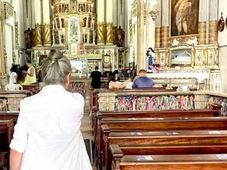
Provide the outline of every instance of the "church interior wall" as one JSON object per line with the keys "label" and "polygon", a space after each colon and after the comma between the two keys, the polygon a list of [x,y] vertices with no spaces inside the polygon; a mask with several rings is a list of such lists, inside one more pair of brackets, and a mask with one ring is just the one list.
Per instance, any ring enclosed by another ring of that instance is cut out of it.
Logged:
{"label": "church interior wall", "polygon": [[[227,69],[227,38],[226,40],[227,34],[227,22],[225,22],[225,27],[223,31],[218,33],[218,37],[219,53],[219,59],[221,74],[221,78],[222,88],[223,92],[227,92],[227,75],[226,77]],[[223,16],[225,20],[227,17],[227,11],[226,7],[227,5],[227,1],[223,0],[220,0],[219,3],[219,8],[218,13],[219,17],[217,18],[220,18],[221,14],[221,12],[223,12]]]}
{"label": "church interior wall", "polygon": [[[188,47],[193,48],[194,56],[190,69],[208,69],[212,72],[214,70],[216,76],[220,72],[221,89],[227,92],[226,84],[227,80],[226,76],[224,74],[227,69],[227,60],[225,56],[227,49],[227,43],[225,38],[227,33],[226,26],[223,32],[217,32],[216,25],[222,11],[225,19],[227,16],[227,9],[225,9],[227,2],[224,0],[199,0],[198,30],[199,34],[189,39],[188,36],[182,36],[174,38],[171,37],[171,8],[170,8],[172,0],[159,0],[159,10],[155,17],[155,30],[153,25],[148,24],[151,19],[150,12],[155,12],[154,7],[148,10],[141,5],[139,0],[132,0],[124,1],[118,0],[108,1],[107,5],[104,0],[93,1],[104,6],[111,5],[112,15],[106,10],[101,11],[97,5],[97,16],[91,14],[92,16],[97,18],[97,25],[105,20],[112,24],[113,29],[120,26],[125,30],[124,45],[127,49],[123,58],[124,62],[124,66],[128,66],[128,62],[133,61],[138,62],[141,67],[147,67],[146,58],[144,53],[149,44],[156,47],[157,52],[156,61],[164,69],[170,69],[171,64],[170,55],[175,49]],[[15,39],[11,41],[9,37],[14,37],[16,31],[15,28],[9,29],[7,25],[4,26],[4,31],[6,31],[7,38],[5,40],[4,45],[7,57],[7,73],[12,62],[23,64],[25,61],[26,55],[24,50],[25,48],[25,42],[24,31],[29,28],[37,30],[38,28],[36,24],[49,24],[48,27],[52,27],[51,5],[47,8],[41,9],[42,4],[34,5],[41,0],[27,0],[27,5],[24,0],[13,1],[9,0],[4,2],[11,3],[14,8],[16,18],[15,23],[18,22],[18,45],[16,45]],[[39,51],[42,52],[41,48],[45,48],[45,54],[48,53],[51,44],[45,44],[45,42],[41,42],[41,47],[34,47],[35,52],[33,54],[39,54]],[[99,47],[102,48],[106,45],[113,47],[112,52],[116,49],[110,36],[110,42],[105,42]],[[67,46],[68,40],[67,25],[68,19],[66,16],[64,23],[66,27],[65,40]],[[62,13],[57,13],[53,15],[55,23],[59,17],[63,17],[66,15]],[[197,58],[195,58],[201,54],[203,55],[203,61],[198,64]],[[118,67],[119,58],[115,58],[110,60]],[[71,0],[63,1],[59,1],[63,7],[64,3],[68,3],[71,9]],[[87,2],[88,1],[77,0],[77,4]],[[52,36],[51,28],[49,28],[48,36]],[[76,13],[70,13],[70,16],[77,15]],[[150,34],[149,30],[153,30],[154,34]],[[209,59],[209,55],[214,55],[212,59]],[[143,3],[154,2],[149,0],[148,0]],[[47,0],[44,0],[42,2],[46,4]],[[56,3],[54,8],[60,5]],[[81,31],[88,28],[80,28]],[[82,35],[79,36],[82,40]],[[111,33],[112,28],[109,29]],[[35,39],[40,38],[36,36]],[[61,30],[58,31],[62,34]]]}

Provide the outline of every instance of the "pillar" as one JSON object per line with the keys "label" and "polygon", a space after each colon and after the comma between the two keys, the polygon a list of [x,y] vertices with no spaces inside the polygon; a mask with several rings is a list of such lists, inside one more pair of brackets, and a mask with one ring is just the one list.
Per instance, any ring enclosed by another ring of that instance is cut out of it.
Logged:
{"label": "pillar", "polygon": [[207,0],[200,0],[199,5],[199,16],[198,31],[199,36],[198,39],[198,44],[206,44],[207,40],[206,42],[207,28],[207,24],[209,12],[209,8],[207,8],[209,3]]}
{"label": "pillar", "polygon": [[136,56],[137,70],[143,69],[147,69],[145,68],[146,58],[145,54],[144,39],[144,3],[141,3],[141,0],[137,0],[137,47]]}
{"label": "pillar", "polygon": [[41,19],[42,12],[41,7],[41,0],[34,0],[33,2],[35,6],[34,10],[36,11],[34,11],[35,17],[34,15],[35,20],[35,24],[34,37],[34,45],[37,46],[42,46],[42,39],[41,34],[42,36],[41,22],[42,24]]}
{"label": "pillar", "polygon": [[[0,12],[0,49],[3,49],[1,50],[0,51],[0,77],[5,76],[6,71],[5,68],[5,57],[4,52],[3,48],[4,50],[4,46],[3,42],[4,44],[3,31],[3,19],[2,21],[3,17],[2,14],[4,13]],[[0,2],[0,8],[2,11],[3,7],[2,2]]]}
{"label": "pillar", "polygon": [[209,12],[210,10],[209,15],[210,13],[209,20],[209,26],[208,43],[211,44],[217,44],[218,33],[217,26],[218,20],[217,16],[218,12],[217,13],[218,9],[218,0],[210,0],[210,4],[209,8],[210,6]]}
{"label": "pillar", "polygon": [[114,5],[112,0],[106,0],[106,3],[105,3],[107,11],[106,9],[106,44],[111,45],[113,44],[113,38],[114,40],[113,34],[114,36],[113,29],[113,5]]}
{"label": "pillar", "polygon": [[105,42],[105,30],[104,15],[104,4],[105,6],[104,0],[97,0],[97,41],[98,45],[103,45]]}
{"label": "pillar", "polygon": [[50,23],[50,8],[51,10],[49,0],[43,0],[43,13],[42,11],[43,17],[43,23],[42,28],[43,28],[42,32],[43,44],[45,46],[51,46],[51,38]]}
{"label": "pillar", "polygon": [[169,24],[170,26],[169,21],[169,5],[170,5],[169,1],[163,0],[162,1],[162,20],[161,35],[161,47],[164,47],[165,48],[169,46]]}

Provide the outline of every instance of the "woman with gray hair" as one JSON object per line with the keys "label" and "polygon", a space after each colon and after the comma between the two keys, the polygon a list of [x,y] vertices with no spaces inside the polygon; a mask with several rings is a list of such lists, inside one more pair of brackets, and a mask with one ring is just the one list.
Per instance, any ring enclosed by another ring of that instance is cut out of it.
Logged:
{"label": "woman with gray hair", "polygon": [[71,66],[69,60],[60,52],[52,52],[42,67],[43,80],[45,85],[39,93],[33,96],[26,98],[21,101],[19,118],[15,127],[14,135],[10,145],[11,150],[10,157],[10,169],[14,170],[88,170],[92,169],[86,150],[82,135],[80,130],[81,120],[84,110],[84,99],[80,94],[68,92],[70,86],[71,72]]}

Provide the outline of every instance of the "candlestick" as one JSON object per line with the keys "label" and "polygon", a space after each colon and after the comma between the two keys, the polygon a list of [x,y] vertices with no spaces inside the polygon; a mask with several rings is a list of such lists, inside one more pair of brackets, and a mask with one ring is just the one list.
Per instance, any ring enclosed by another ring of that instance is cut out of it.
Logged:
{"label": "candlestick", "polygon": [[52,46],[55,46],[55,31],[54,33],[55,29],[54,24],[54,19],[52,22],[52,33],[53,41]]}

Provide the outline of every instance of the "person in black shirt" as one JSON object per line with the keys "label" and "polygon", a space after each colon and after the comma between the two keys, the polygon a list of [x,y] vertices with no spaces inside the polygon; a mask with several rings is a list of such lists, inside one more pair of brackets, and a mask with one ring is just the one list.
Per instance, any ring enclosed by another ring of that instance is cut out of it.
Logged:
{"label": "person in black shirt", "polygon": [[97,70],[99,69],[98,66],[96,66],[95,69],[95,71],[91,72],[90,78],[91,77],[92,78],[91,85],[92,88],[100,88],[101,86],[101,76],[102,76],[100,71]]}

